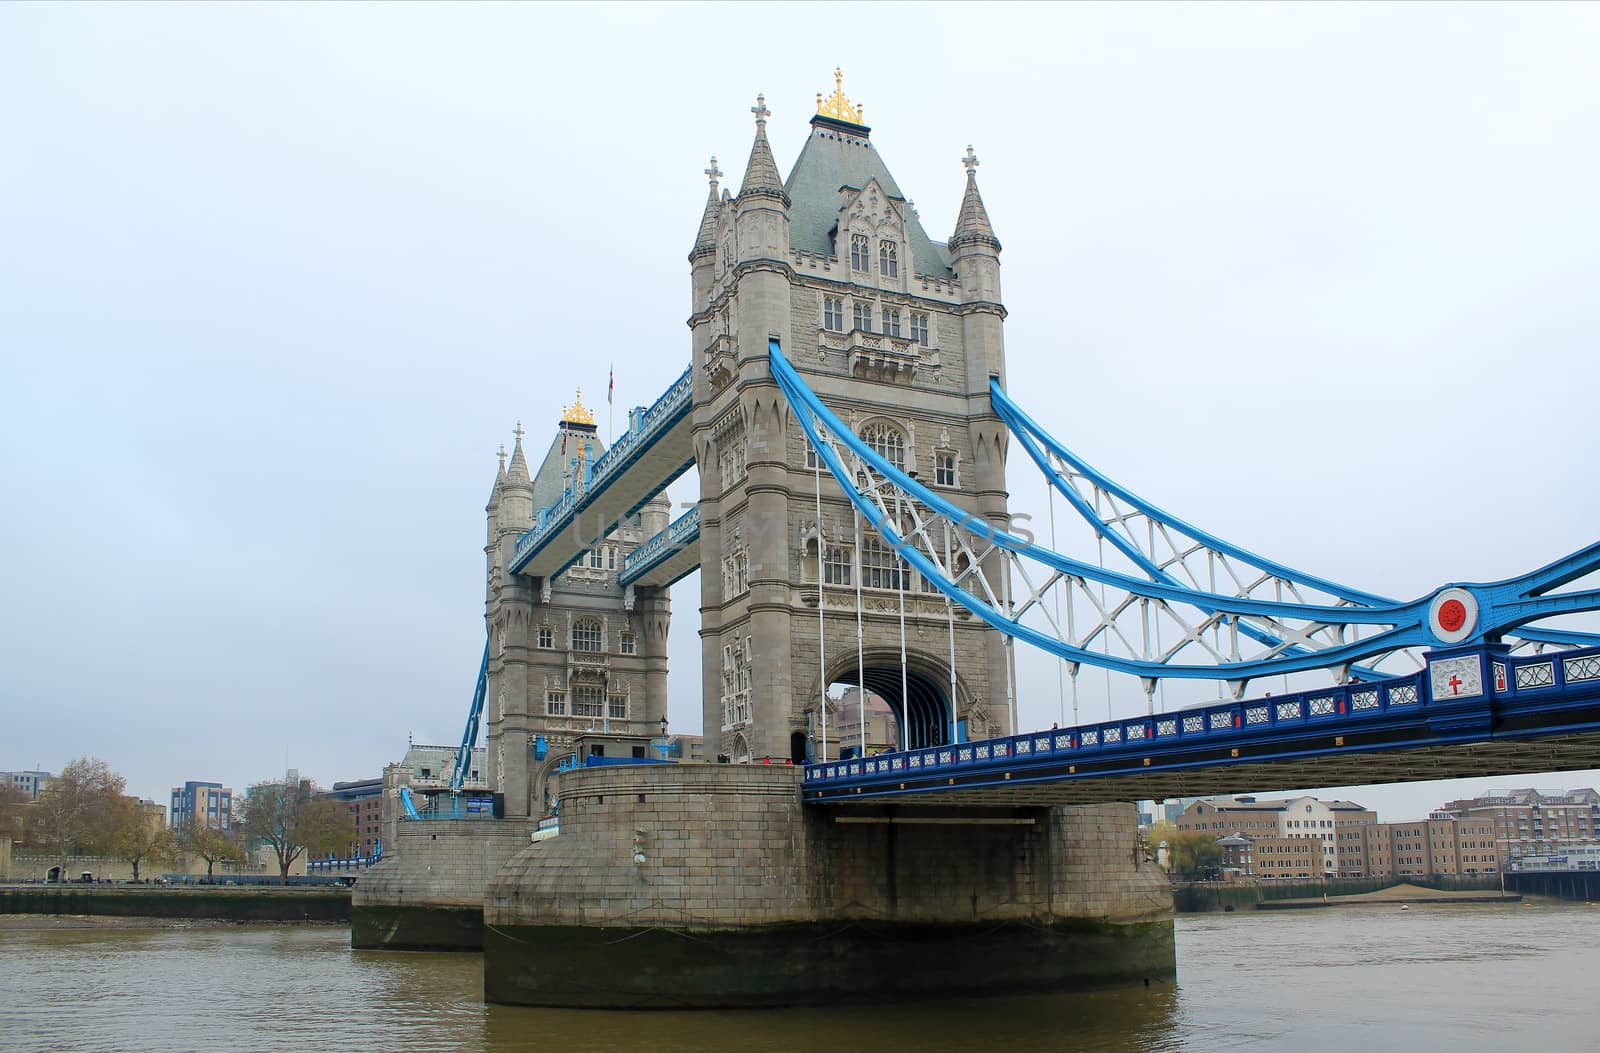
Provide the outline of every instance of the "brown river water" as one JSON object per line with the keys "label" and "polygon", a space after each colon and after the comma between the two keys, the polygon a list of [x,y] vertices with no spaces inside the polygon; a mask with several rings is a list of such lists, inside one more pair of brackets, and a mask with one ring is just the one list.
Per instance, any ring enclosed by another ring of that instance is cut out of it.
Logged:
{"label": "brown river water", "polygon": [[955,991],[940,1003],[758,1011],[614,1013],[483,1005],[480,956],[351,951],[346,929],[335,927],[0,929],[0,1052],[165,1053],[172,1051],[489,1053],[620,1050],[848,1053],[852,1051],[1241,1051],[1573,1051],[1600,1050],[1600,906],[1548,902],[1529,905],[1355,906],[1319,910],[1179,916],[1177,984],[1069,995],[972,1000]]}

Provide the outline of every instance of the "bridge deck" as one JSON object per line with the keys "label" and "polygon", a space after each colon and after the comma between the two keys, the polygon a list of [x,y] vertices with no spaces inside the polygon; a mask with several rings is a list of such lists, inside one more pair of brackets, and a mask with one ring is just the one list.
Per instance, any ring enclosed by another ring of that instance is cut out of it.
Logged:
{"label": "bridge deck", "polygon": [[618,520],[634,513],[684,473],[694,462],[691,432],[692,374],[688,370],[645,412],[634,415],[629,428],[587,471],[581,485],[567,492],[554,506],[539,511],[539,523],[519,539],[512,559],[511,572],[536,577],[551,577],[566,569],[614,527]]}
{"label": "bridge deck", "polygon": [[635,585],[659,587],[669,586],[696,570],[700,564],[700,514],[698,508],[694,508],[672,523],[664,530],[648,539],[625,557],[619,581],[624,586]]}
{"label": "bridge deck", "polygon": [[925,804],[1045,805],[1212,795],[1239,792],[1582,769],[1600,766],[1600,648],[1518,658],[1485,649],[1429,657],[1454,679],[1462,661],[1477,658],[1485,673],[1472,697],[1433,697],[1430,674],[1197,708],[1166,714],[806,766],[804,797],[810,805]]}

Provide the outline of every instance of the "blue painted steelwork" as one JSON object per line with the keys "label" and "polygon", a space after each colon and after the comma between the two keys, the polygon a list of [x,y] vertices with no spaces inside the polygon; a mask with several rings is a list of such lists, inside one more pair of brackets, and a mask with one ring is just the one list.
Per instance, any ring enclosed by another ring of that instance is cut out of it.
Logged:
{"label": "blue painted steelwork", "polygon": [[[991,405],[1053,487],[1096,532],[1153,579],[1173,584],[1179,583],[1120,533],[1105,529],[1098,512],[1061,475],[1050,462],[1050,455],[1159,527],[1172,530],[1251,569],[1291,583],[1315,589],[1350,604],[1364,607],[1393,608],[1399,601],[1352,588],[1278,563],[1232,544],[1181,519],[1126,489],[1089,464],[1044,430],[991,377],[990,388]],[[1523,601],[1596,570],[1593,545],[1529,576],[1487,587],[1522,586],[1509,590],[1512,602]],[[1516,628],[1518,637],[1533,642],[1582,647],[1600,646],[1600,635],[1503,623],[1496,628]],[[1515,618],[1548,616],[1549,610],[1539,609],[1514,614]],[[1255,638],[1268,643],[1280,643],[1263,632]]]}
{"label": "blue painted steelwork", "polygon": [[1434,652],[1432,661],[1476,659],[1483,690],[1471,698],[1434,697],[1428,674],[1333,686],[1286,695],[1206,705],[1171,712],[805,766],[806,801],[898,796],[1120,776],[1299,757],[1333,756],[1354,749],[1399,749],[1600,732],[1600,647],[1519,657],[1493,646]]}
{"label": "blue painted steelwork", "polygon": [[382,841],[374,843],[374,851],[369,855],[359,854],[351,857],[337,858],[331,857],[319,860],[307,859],[306,866],[308,873],[330,872],[363,869],[374,865],[382,860]]}
{"label": "blue painted steelwork", "polygon": [[[1484,642],[1533,619],[1565,613],[1600,609],[1600,590],[1548,597],[1541,594],[1600,568],[1600,542],[1524,577],[1486,585],[1457,585],[1478,600],[1479,616],[1463,639],[1441,640],[1429,627],[1429,609],[1440,592],[1407,603],[1354,606],[1299,603],[1226,595],[1125,575],[1066,557],[1020,538],[955,505],[895,467],[853,433],[822,402],[788,362],[775,338],[768,343],[770,368],[822,462],[869,525],[939,591],[999,631],[1068,660],[1154,680],[1159,678],[1248,680],[1255,677],[1342,666],[1403,647]],[[901,536],[885,510],[861,493],[834,448],[834,441],[908,498],[996,549],[1031,560],[1060,573],[1118,588],[1136,597],[1186,605],[1210,612],[1307,620],[1334,626],[1368,626],[1378,630],[1367,638],[1313,652],[1194,665],[1121,657],[1074,646],[1022,623],[950,580],[929,557]]]}
{"label": "blue painted steelwork", "polygon": [[427,795],[421,808],[417,807],[409,787],[401,787],[400,795],[405,819],[410,820],[471,819],[493,819],[494,800],[492,795],[481,793],[462,794],[458,793]]}
{"label": "blue painted steelwork", "polygon": [[489,658],[489,644],[487,639],[462,740],[455,757],[454,768],[449,783],[451,794],[457,794],[461,791],[466,773],[469,768],[472,750],[475,746],[486,695]]}
{"label": "blue painted steelwork", "polygon": [[[638,461],[659,438],[686,419],[692,408],[692,366],[684,372],[645,412],[636,416],[629,428],[604,454],[588,467],[581,478],[553,506],[537,511],[537,524],[518,539],[511,562],[511,572],[519,573],[548,542],[562,530],[571,526],[621,472]],[[692,457],[654,483],[653,487],[643,488],[624,514],[632,515],[695,463]],[[553,573],[559,573],[576,562],[580,552]]]}
{"label": "blue painted steelwork", "polygon": [[[664,530],[648,539],[625,556],[618,582],[624,586],[635,583],[682,550],[693,547],[697,556],[700,527],[700,512],[697,506],[674,521]],[[657,583],[662,586],[670,586],[698,568],[699,562],[697,557],[692,565],[687,566],[670,581]]]}

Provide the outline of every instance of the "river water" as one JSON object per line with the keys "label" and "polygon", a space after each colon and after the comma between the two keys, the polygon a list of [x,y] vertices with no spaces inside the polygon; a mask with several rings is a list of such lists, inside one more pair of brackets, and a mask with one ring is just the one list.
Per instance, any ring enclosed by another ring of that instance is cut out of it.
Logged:
{"label": "river water", "polygon": [[967,1000],[958,991],[937,1004],[770,1011],[611,1013],[483,1005],[480,956],[352,951],[342,927],[0,930],[0,1052],[169,1053],[173,1051],[499,1053],[518,1051],[820,1051],[1164,1051],[1168,1050],[1419,1051],[1595,1050],[1600,1043],[1600,906],[1556,905],[1356,906],[1317,910],[1180,916],[1177,920],[1178,983],[1074,995]]}

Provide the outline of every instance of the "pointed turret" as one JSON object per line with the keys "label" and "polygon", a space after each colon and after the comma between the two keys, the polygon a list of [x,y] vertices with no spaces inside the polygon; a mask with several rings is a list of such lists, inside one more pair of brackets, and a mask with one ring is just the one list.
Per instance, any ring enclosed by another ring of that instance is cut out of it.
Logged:
{"label": "pointed turret", "polygon": [[522,446],[523,429],[519,420],[514,431],[515,441],[509,464],[498,487],[498,512],[502,527],[513,530],[524,530],[533,517],[533,488]]}
{"label": "pointed turret", "polygon": [[704,256],[714,255],[716,226],[721,207],[721,198],[719,194],[719,180],[723,174],[718,167],[716,158],[714,154],[710,160],[710,165],[704,172],[709,178],[709,191],[695,243],[688,257],[691,263]]}
{"label": "pointed turret", "polygon": [[786,206],[788,199],[766,135],[766,118],[772,112],[765,106],[764,95],[758,95],[757,103],[750,111],[756,115],[756,134],[739,194],[740,201],[753,194],[768,195],[783,200]]}
{"label": "pointed turret", "polygon": [[962,160],[967,170],[967,183],[955,230],[947,244],[952,253],[957,253],[962,246],[971,245],[985,246],[997,254],[1002,248],[994,233],[977,185],[975,172],[979,162],[970,143],[966,155]]}
{"label": "pointed turret", "polygon": [[492,486],[486,510],[492,513],[498,505],[502,489],[506,480],[506,460],[507,456],[505,448],[502,442],[497,455],[498,466],[496,477]]}
{"label": "pointed turret", "polygon": [[505,473],[507,485],[530,485],[531,479],[522,445],[523,430],[519,419],[514,431],[515,439],[514,447],[509,466]]}

